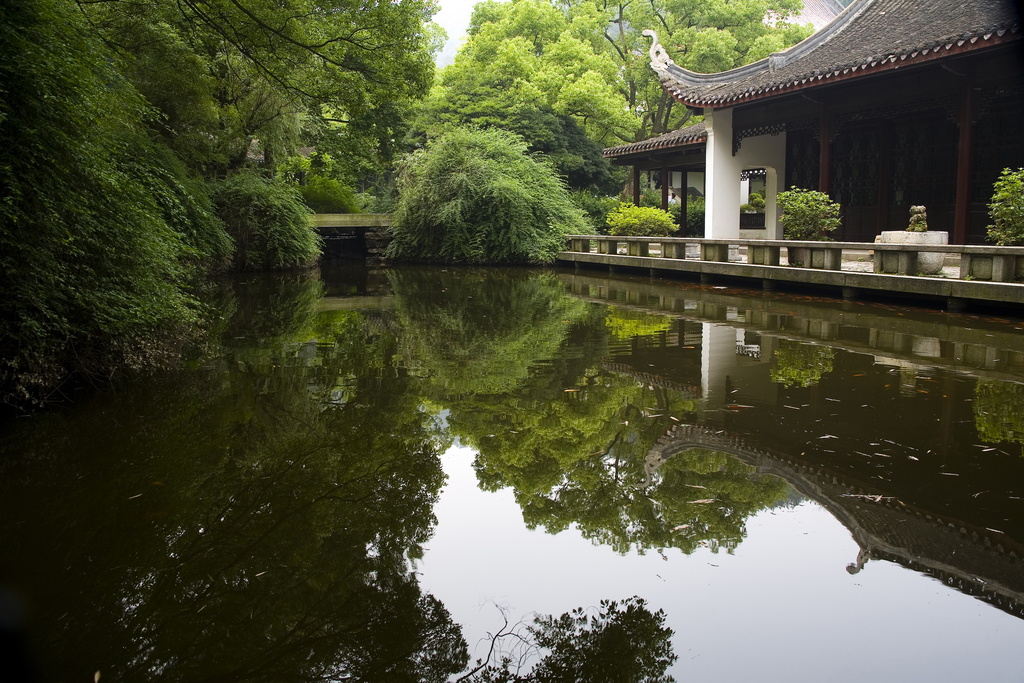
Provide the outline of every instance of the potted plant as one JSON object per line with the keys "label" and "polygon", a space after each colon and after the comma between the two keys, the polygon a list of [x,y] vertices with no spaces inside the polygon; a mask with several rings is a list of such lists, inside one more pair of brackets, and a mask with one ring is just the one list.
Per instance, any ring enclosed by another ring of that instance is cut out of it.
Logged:
{"label": "potted plant", "polygon": [[[876,242],[906,244],[924,244],[943,245],[948,244],[948,232],[942,231],[928,231],[926,207],[922,205],[916,205],[910,207],[910,219],[907,229],[900,231],[883,231]],[[919,273],[928,275],[940,273],[944,264],[945,254],[941,252],[919,252],[917,263]]]}

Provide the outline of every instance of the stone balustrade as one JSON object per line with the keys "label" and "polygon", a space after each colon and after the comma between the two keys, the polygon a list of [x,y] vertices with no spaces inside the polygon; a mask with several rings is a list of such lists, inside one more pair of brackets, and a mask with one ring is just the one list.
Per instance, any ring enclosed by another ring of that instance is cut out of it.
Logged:
{"label": "stone balustrade", "polygon": [[[786,248],[789,267],[842,271],[843,252],[873,252],[874,272],[899,275],[917,275],[918,254],[924,252],[941,252],[960,256],[960,279],[999,282],[1011,282],[1024,279],[1024,247],[1004,247],[981,245],[939,245],[744,239],[717,239],[674,237],[638,237],[591,235],[572,235],[567,238],[570,244],[569,251],[579,253],[591,253],[596,243],[596,254],[616,255],[624,244],[625,254],[630,256],[722,262],[730,262],[730,248],[746,247],[746,263],[753,265],[781,266],[781,249]],[[656,253],[652,254],[651,247],[657,245]]]}

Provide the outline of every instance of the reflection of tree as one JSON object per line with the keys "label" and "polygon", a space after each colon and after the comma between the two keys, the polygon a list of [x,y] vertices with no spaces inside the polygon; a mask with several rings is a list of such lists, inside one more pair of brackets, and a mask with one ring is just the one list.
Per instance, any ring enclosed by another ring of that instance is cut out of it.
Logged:
{"label": "reflection of tree", "polygon": [[532,367],[553,357],[569,332],[571,325],[587,315],[589,304],[564,296],[562,285],[554,274],[537,272],[452,269],[448,271],[404,269],[389,272],[396,302],[396,309],[405,333],[403,341],[408,364],[426,376],[445,393],[495,394],[513,389],[527,377]]}
{"label": "reflection of tree", "polygon": [[787,387],[792,386],[807,387],[816,385],[824,373],[831,372],[833,367],[834,349],[828,346],[781,340],[780,347],[774,352],[775,361],[770,371],[771,380]]}
{"label": "reflection of tree", "polygon": [[530,377],[519,390],[507,394],[448,400],[451,430],[479,450],[474,464],[482,489],[512,488],[529,527],[557,533],[575,524],[585,537],[624,553],[635,547],[641,552],[654,548],[677,547],[689,553],[700,545],[734,547],[743,536],[745,517],[785,497],[785,484],[772,478],[751,479],[752,469],[720,453],[688,451],[670,459],[651,474],[644,468],[648,452],[677,416],[695,409],[694,403],[669,390],[645,386],[626,376],[573,368],[573,364],[558,358]]}
{"label": "reflection of tree", "polygon": [[452,407],[451,429],[480,450],[475,462],[481,486],[489,491],[511,486],[531,528],[542,527],[555,534],[575,522],[586,536],[625,553],[634,542],[648,548],[629,530],[644,526],[652,511],[649,505],[631,507],[621,494],[642,489],[646,477],[643,466],[646,453],[671,422],[670,414],[682,414],[694,408],[693,402],[664,389],[652,389],[628,377],[607,373],[590,373],[568,393],[562,388],[568,383],[549,368],[513,396],[460,403]]}
{"label": "reflection of tree", "polygon": [[975,399],[973,405],[976,429],[980,438],[985,442],[994,443],[1006,441],[1024,444],[1024,385],[994,380],[979,379],[976,386]]}
{"label": "reflection of tree", "polygon": [[619,340],[628,340],[637,336],[648,336],[669,330],[673,319],[665,315],[627,309],[614,306],[609,306],[606,322],[611,334]]}
{"label": "reflection of tree", "polygon": [[[438,454],[445,441],[431,417],[420,410],[412,380],[394,366],[397,339],[359,314],[317,317],[314,296],[290,300],[299,310],[288,312],[288,301],[240,301],[237,315],[274,315],[259,336],[275,342],[251,347],[251,326],[230,322],[223,360],[196,372],[183,372],[94,401],[70,416],[42,415],[32,431],[6,445],[0,461],[11,463],[14,453],[27,453],[14,478],[9,464],[0,496],[4,557],[17,557],[20,565],[3,568],[31,591],[47,679],[79,678],[101,669],[104,678],[243,681],[377,680],[440,681],[463,669],[469,657],[459,629],[440,602],[421,592],[410,566],[433,531],[433,507],[444,479]],[[345,385],[349,400],[333,400],[338,385]],[[31,535],[17,521],[33,518]]]}
{"label": "reflection of tree", "polygon": [[[697,404],[673,390],[650,386],[635,379],[595,368],[592,360],[606,355],[612,322],[618,320],[633,331],[663,329],[668,319],[631,314],[568,300],[557,281],[544,274],[496,274],[492,271],[456,270],[448,272],[405,270],[391,274],[399,320],[404,328],[403,359],[424,374],[430,399],[449,409],[448,424],[452,433],[479,450],[474,464],[482,488],[492,491],[511,486],[529,527],[556,533],[575,523],[586,537],[622,552],[675,546],[690,552],[701,543],[732,547],[742,536],[745,517],[784,496],[783,485],[773,480],[751,481],[742,465],[721,455],[684,454],[671,460],[653,480],[645,469],[645,457],[675,417],[694,411]],[[690,502],[714,497],[714,504]],[[710,461],[714,471],[703,471]]]}
{"label": "reflection of tree", "polygon": [[[468,679],[476,683],[553,682],[577,681],[584,682],[612,681],[625,683],[670,682],[675,679],[665,676],[667,668],[679,657],[673,652],[671,640],[674,631],[664,625],[665,614],[662,610],[652,613],[646,606],[645,601],[635,596],[620,603],[613,601],[602,601],[600,609],[596,615],[579,608],[555,618],[551,616],[536,617],[533,624],[525,628],[526,633],[506,632],[505,636],[513,636],[527,648],[517,648],[517,656],[504,655],[499,666],[491,665],[477,671]],[[522,649],[541,648],[547,652],[528,672],[519,663],[530,656],[522,656]]]}

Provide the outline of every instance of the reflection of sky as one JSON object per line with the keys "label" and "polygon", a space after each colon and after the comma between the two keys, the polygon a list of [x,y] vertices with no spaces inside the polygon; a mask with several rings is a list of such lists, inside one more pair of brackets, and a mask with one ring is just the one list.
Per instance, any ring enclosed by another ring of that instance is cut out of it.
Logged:
{"label": "reflection of sky", "polygon": [[507,606],[513,622],[532,612],[558,615],[577,607],[597,606],[602,599],[645,598],[652,609],[665,609],[679,659],[671,672],[677,680],[746,681],[959,681],[981,678],[988,682],[1024,680],[1024,660],[1018,655],[1024,638],[1024,622],[929,578],[887,562],[871,560],[862,572],[850,576],[845,567],[856,560],[858,549],[849,532],[825,510],[813,502],[761,512],[747,520],[748,535],[732,555],[703,550],[688,556],[670,548],[665,561],[659,554],[620,556],[607,548],[594,546],[572,529],[555,536],[526,529],[510,489],[491,494],[477,489],[472,450],[455,446],[443,456],[449,478],[435,511],[440,523],[420,566],[422,588],[441,600],[463,628],[473,659],[486,655],[485,634],[501,628],[503,621],[492,603]]}

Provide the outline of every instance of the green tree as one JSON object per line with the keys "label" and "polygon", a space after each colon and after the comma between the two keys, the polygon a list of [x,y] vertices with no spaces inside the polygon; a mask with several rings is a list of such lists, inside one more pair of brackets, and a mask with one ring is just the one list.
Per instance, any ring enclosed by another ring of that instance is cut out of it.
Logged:
{"label": "green tree", "polygon": [[163,115],[158,127],[185,160],[212,175],[244,165],[255,146],[270,169],[299,143],[300,133],[319,134],[320,141],[355,138],[378,153],[389,154],[403,114],[402,104],[425,94],[433,74],[431,50],[436,46],[436,28],[428,24],[436,6],[428,0],[403,0],[399,2],[358,2],[351,0],[240,3],[233,0],[194,1],[151,0],[97,3],[83,0],[78,4],[95,29],[120,57],[121,68]]}
{"label": "green tree", "polygon": [[276,180],[269,180],[253,173],[238,173],[212,186],[212,197],[218,213],[235,243],[234,264],[238,270],[268,270],[309,266],[319,257],[321,241],[311,224],[310,213],[300,193],[295,187]]}
{"label": "green tree", "polygon": [[205,198],[166,150],[149,140],[142,122],[150,115],[141,97],[112,66],[107,52],[94,40],[79,11],[65,0],[28,0],[6,7],[0,15],[0,181],[0,289],[5,293],[0,308],[0,394],[6,402],[39,399],[71,372],[109,377],[118,367],[153,367],[165,363],[199,318],[194,300],[183,289],[193,263],[223,261],[229,243]]}
{"label": "green tree", "polygon": [[600,19],[596,11],[570,13],[546,0],[521,0],[505,3],[490,1],[477,4],[470,23],[467,42],[460,50],[453,64],[444,70],[429,102],[437,120],[460,123],[468,118],[484,125],[501,125],[506,121],[523,121],[535,116],[534,112],[549,112],[562,117],[570,117],[582,126],[588,137],[601,143],[629,137],[634,129],[633,119],[615,90],[616,65],[603,51],[599,34]]}
{"label": "green tree", "polygon": [[548,263],[564,246],[564,236],[585,230],[585,222],[581,212],[572,202],[549,162],[528,155],[525,144],[516,136],[500,130],[454,129],[405,160],[399,182],[400,199],[394,215],[393,240],[387,249],[390,257],[405,260],[451,263]]}
{"label": "green tree", "polygon": [[639,121],[634,140],[641,140],[681,128],[690,117],[690,113],[663,90],[657,75],[649,66],[650,41],[641,35],[644,29],[654,29],[669,57],[682,67],[702,73],[718,72],[757,60],[771,52],[793,45],[811,34],[812,26],[797,26],[788,21],[800,8],[799,0],[655,0],[647,3],[624,2],[620,0],[575,0],[568,11],[589,15],[594,7],[602,21],[599,28],[606,43],[604,52],[612,58],[617,68],[617,86],[630,111],[635,113]]}

